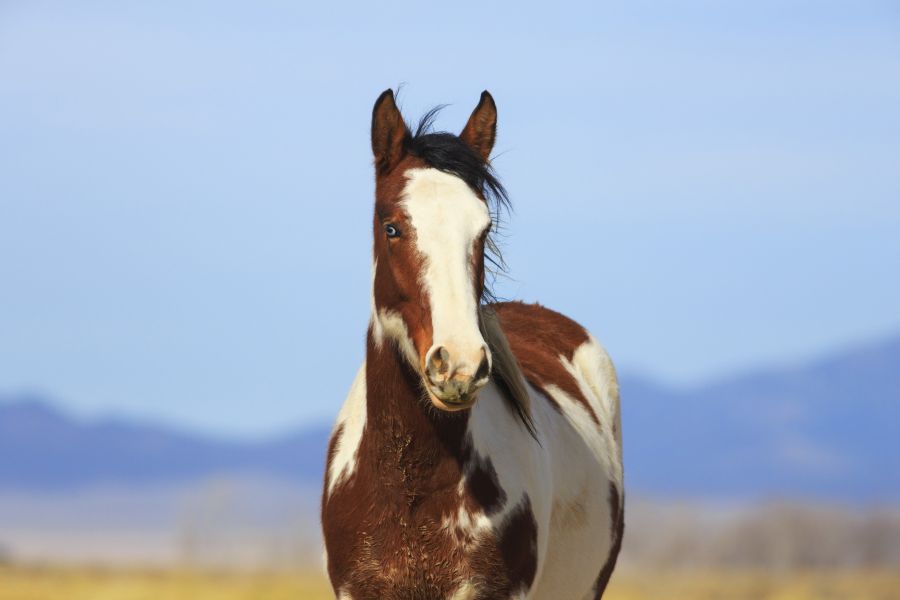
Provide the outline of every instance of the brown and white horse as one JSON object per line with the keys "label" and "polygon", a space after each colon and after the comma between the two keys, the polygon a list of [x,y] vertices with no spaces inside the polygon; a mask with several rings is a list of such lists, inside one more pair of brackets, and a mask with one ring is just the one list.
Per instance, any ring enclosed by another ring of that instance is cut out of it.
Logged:
{"label": "brown and white horse", "polygon": [[493,247],[489,237],[495,204],[506,197],[488,162],[496,134],[496,106],[486,91],[460,135],[429,132],[429,118],[414,132],[409,131],[389,89],[378,98],[373,111],[372,141],[376,170],[372,307],[365,359],[340,413],[330,442],[322,502],[322,517],[328,575],[340,600],[600,599],[615,565],[623,534],[623,483],[618,385],[608,355],[587,331],[565,316],[538,305],[515,302],[485,303],[485,256]]}

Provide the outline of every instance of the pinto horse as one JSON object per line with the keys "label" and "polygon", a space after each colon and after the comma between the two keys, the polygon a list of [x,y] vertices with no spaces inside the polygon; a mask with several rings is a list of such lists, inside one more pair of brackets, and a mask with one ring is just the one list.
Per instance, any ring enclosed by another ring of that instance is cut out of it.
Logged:
{"label": "pinto horse", "polygon": [[341,410],[330,441],[322,501],[322,518],[328,575],[339,600],[462,600],[525,599],[580,600],[601,598],[616,562],[623,535],[623,478],[618,383],[609,356],[587,331],[569,318],[537,304],[489,302],[484,263],[495,247],[489,234],[497,207],[507,198],[488,161],[496,137],[497,108],[486,90],[460,135],[431,132],[427,116],[413,134],[402,118],[390,89],[374,103],[371,135],[376,170],[372,309],[366,342],[366,357]]}

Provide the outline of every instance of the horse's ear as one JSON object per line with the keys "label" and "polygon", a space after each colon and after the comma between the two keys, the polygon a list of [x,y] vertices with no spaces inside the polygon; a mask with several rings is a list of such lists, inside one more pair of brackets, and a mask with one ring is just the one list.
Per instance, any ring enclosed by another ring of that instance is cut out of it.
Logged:
{"label": "horse's ear", "polygon": [[373,109],[371,139],[376,168],[379,173],[386,172],[396,165],[402,157],[404,140],[409,134],[400,112],[395,103],[394,96],[392,90],[388,89],[381,94],[376,101]]}
{"label": "horse's ear", "polygon": [[487,162],[496,139],[497,111],[495,103],[490,93],[485,90],[482,94],[478,105],[474,110],[461,134],[460,138],[467,143]]}

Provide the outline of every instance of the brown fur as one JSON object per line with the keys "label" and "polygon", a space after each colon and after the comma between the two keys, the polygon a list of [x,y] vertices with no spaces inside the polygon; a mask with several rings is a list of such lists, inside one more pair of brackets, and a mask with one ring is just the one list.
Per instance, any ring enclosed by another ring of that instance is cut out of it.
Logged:
{"label": "brown fur", "polygon": [[[559,362],[560,355],[571,361],[576,349],[588,339],[588,334],[579,324],[561,314],[538,304],[528,304],[520,302],[508,302],[491,305],[501,323],[509,343],[526,379],[535,387],[541,390],[548,401],[559,410],[559,406],[542,387],[553,383],[584,406],[594,421],[599,426],[599,419],[571,376]],[[602,568],[594,588],[596,600],[601,599],[614,570],[624,537],[624,513],[621,495],[615,484],[610,483],[609,498],[613,537],[610,554]],[[616,434],[616,423],[612,423],[613,431]]]}
{"label": "brown fur", "polygon": [[601,425],[598,417],[576,382],[559,361],[560,355],[571,361],[576,349],[589,338],[584,328],[569,318],[541,305],[518,302],[505,302],[492,305],[498,317],[511,347],[525,377],[532,385],[542,391],[548,401],[558,409],[558,405],[546,391],[545,386],[555,385],[582,405],[596,424]]}
{"label": "brown fur", "polygon": [[474,110],[459,137],[475,149],[484,161],[488,160],[496,138],[497,112],[496,106],[490,94],[485,90],[481,95],[479,103]]}
{"label": "brown fur", "polygon": [[[355,600],[375,599],[410,600],[445,598],[466,581],[476,584],[479,600],[505,598],[533,581],[536,562],[536,526],[527,497],[499,531],[476,540],[467,539],[463,529],[443,526],[444,519],[455,516],[461,504],[472,510],[496,510],[502,494],[490,463],[474,454],[464,434],[469,411],[447,414],[430,409],[423,400],[420,379],[390,345],[377,347],[370,333],[367,354],[367,419],[354,475],[339,484],[323,502],[322,517],[328,557],[328,572],[336,593],[346,589]],[[461,499],[457,487],[466,471],[476,477],[468,479]]]}
{"label": "brown fur", "polygon": [[[386,309],[399,313],[408,329],[423,369],[425,357],[433,342],[433,333],[430,304],[420,284],[423,267],[421,257],[416,253],[415,233],[400,205],[401,194],[406,184],[406,170],[425,167],[421,160],[408,155],[402,159],[391,172],[377,179],[375,212],[373,222],[374,245],[373,252],[377,262],[373,293],[376,306],[380,309]],[[398,239],[388,239],[383,232],[386,223],[394,224],[400,229],[402,237]]]}
{"label": "brown fur", "polygon": [[505,575],[509,579],[513,593],[527,591],[531,586],[534,580],[537,568],[537,527],[531,507],[530,499],[526,494],[522,501],[510,515],[504,520],[500,542],[501,553],[506,568]]}
{"label": "brown fur", "polygon": [[372,129],[371,133],[372,147],[377,173],[385,173],[394,167],[402,156],[404,139],[409,135],[408,130],[400,112],[396,106],[392,90],[387,90],[379,96],[373,108]]}
{"label": "brown fur", "polygon": [[489,516],[499,511],[505,506],[507,498],[505,492],[499,483],[496,471],[489,457],[481,457],[477,453],[473,453],[466,473],[468,485],[474,502],[468,507],[470,511],[479,510]]}
{"label": "brown fur", "polygon": [[[464,506],[467,511],[493,514],[508,502],[490,460],[473,452],[465,434],[469,410],[448,414],[433,410],[426,402],[419,377],[389,343],[378,349],[370,336],[367,354],[367,423],[358,454],[356,474],[337,485],[331,497],[323,500],[323,523],[329,556],[329,574],[336,593],[344,588],[357,600],[380,598],[406,600],[445,598],[466,581],[477,583],[479,600],[503,597],[532,585],[538,560],[533,542],[537,528],[527,497],[511,512],[500,529],[480,540],[469,539],[461,529],[445,529],[441,523]],[[587,340],[587,332],[573,321],[539,305],[512,302],[492,305],[525,377],[535,386],[554,384],[586,403],[566,370],[554,368],[560,355],[570,359],[578,346]],[[599,575],[595,589],[600,599],[613,571],[622,540],[623,521],[619,491],[611,483],[609,499],[614,528],[613,548]],[[458,483],[467,477],[463,498],[457,494]],[[332,442],[331,458],[335,441],[341,432],[339,427]]]}
{"label": "brown fur", "polygon": [[609,497],[610,511],[612,522],[612,545],[609,556],[600,573],[597,581],[594,587],[595,596],[595,600],[600,600],[603,595],[611,577],[619,555],[624,535],[624,508],[622,504],[623,498],[615,484],[610,483]]}
{"label": "brown fur", "polygon": [[[408,169],[428,167],[424,161],[404,150],[410,134],[389,90],[380,96],[373,110],[372,145],[376,169],[376,192],[373,253],[377,262],[373,292],[376,309],[392,311],[402,316],[420,363],[412,366],[391,342],[377,343],[370,328],[367,340],[366,367],[366,422],[356,455],[356,469],[328,493],[328,474],[322,501],[322,523],[328,559],[328,572],[335,593],[348,592],[354,600],[434,600],[447,598],[463,584],[472,584],[476,600],[498,600],[531,587],[537,572],[537,525],[529,497],[507,498],[490,458],[477,455],[466,432],[471,410],[446,413],[432,407],[422,383],[424,359],[433,342],[431,310],[420,283],[423,264],[415,249],[415,234],[399,205]],[[599,426],[599,420],[573,378],[559,362],[560,355],[568,359],[588,337],[584,329],[564,316],[540,306],[515,302],[493,304],[481,310],[481,331],[494,356],[494,380],[505,394],[511,409],[533,433],[526,380],[546,394],[546,386],[556,385],[585,407]],[[485,92],[460,137],[487,161],[496,136],[496,106]],[[471,532],[455,523],[460,510],[494,515],[510,503],[515,503],[499,527],[473,538]],[[596,588],[602,595],[621,542],[621,514],[617,489],[610,487],[612,517],[619,520],[613,553],[599,576]],[[476,294],[480,298],[484,290],[484,238],[472,248],[472,275]],[[339,425],[330,441],[327,473],[344,430]],[[388,238],[383,229],[388,222],[401,230],[400,238]]]}

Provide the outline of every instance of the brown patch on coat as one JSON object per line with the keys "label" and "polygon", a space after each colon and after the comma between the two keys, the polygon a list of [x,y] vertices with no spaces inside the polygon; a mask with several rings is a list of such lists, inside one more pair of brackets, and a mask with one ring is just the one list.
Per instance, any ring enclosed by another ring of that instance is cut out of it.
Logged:
{"label": "brown patch on coat", "polygon": [[468,462],[469,466],[466,472],[466,486],[476,504],[472,508],[483,511],[485,515],[489,516],[501,510],[506,502],[506,493],[500,485],[495,468],[489,457],[482,457],[473,451],[472,457]]}
{"label": "brown patch on coat", "polygon": [[528,304],[520,302],[505,302],[492,304],[526,379],[543,393],[554,408],[561,410],[557,402],[547,392],[547,386],[554,385],[583,406],[598,427],[601,423],[596,413],[572,376],[560,362],[560,355],[571,361],[577,348],[589,339],[588,333],[579,324],[565,316],[538,304]]}
{"label": "brown patch on coat", "polygon": [[473,241],[469,259],[469,270],[472,275],[477,298],[482,298],[485,288],[485,251],[486,243],[490,230],[486,229],[482,234]]}
{"label": "brown patch on coat", "polygon": [[[458,524],[459,510],[476,510],[497,504],[501,489],[489,490],[492,467],[476,458],[466,433],[470,410],[448,413],[434,410],[423,396],[421,379],[390,343],[377,347],[370,331],[367,347],[367,420],[358,451],[354,476],[340,481],[322,504],[322,524],[328,558],[328,573],[336,594],[343,589],[355,599],[412,600],[449,597],[463,582],[470,582],[478,589],[477,599],[506,598],[533,580],[537,558],[529,543],[536,536],[530,507],[517,509],[504,529],[476,534]],[[464,486],[461,498],[459,485],[467,471],[483,471],[482,484]]]}
{"label": "brown patch on coat", "polygon": [[512,589],[513,593],[520,593],[529,589],[534,581],[537,568],[537,526],[531,506],[530,499],[526,494],[521,502],[504,520],[501,530],[500,548]]}
{"label": "brown patch on coat", "polygon": [[620,552],[624,533],[624,508],[622,505],[622,497],[615,484],[610,481],[609,496],[609,500],[611,519],[612,543],[611,549],[607,560],[602,569],[594,586],[595,600],[600,600],[608,584],[616,564],[617,558]]}

